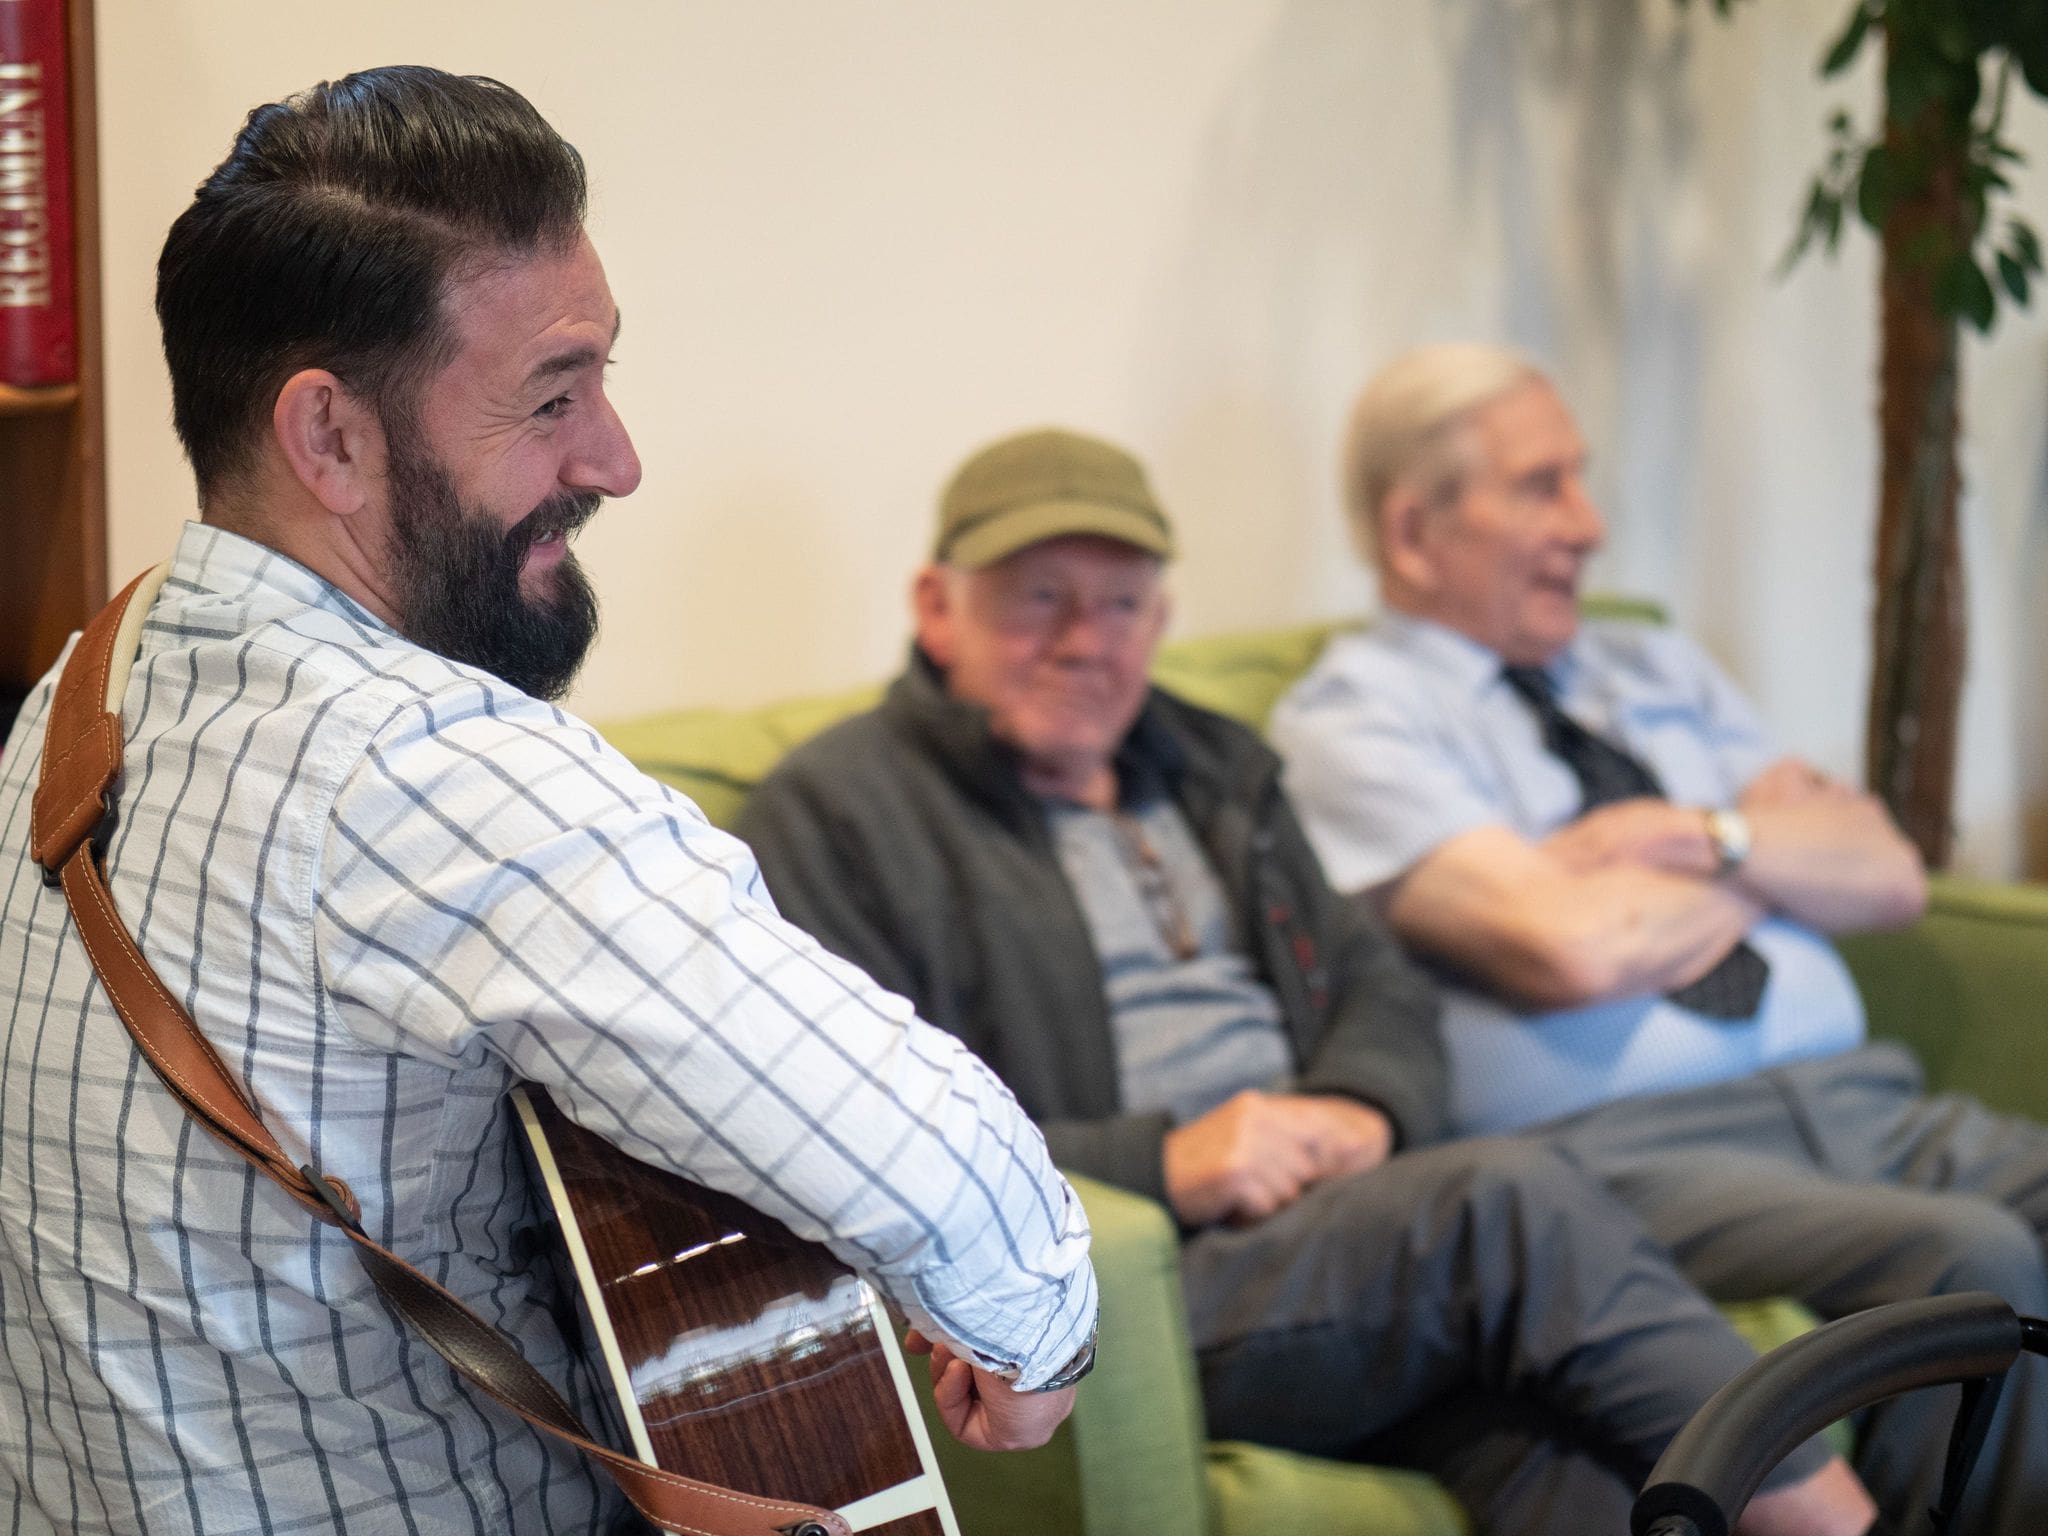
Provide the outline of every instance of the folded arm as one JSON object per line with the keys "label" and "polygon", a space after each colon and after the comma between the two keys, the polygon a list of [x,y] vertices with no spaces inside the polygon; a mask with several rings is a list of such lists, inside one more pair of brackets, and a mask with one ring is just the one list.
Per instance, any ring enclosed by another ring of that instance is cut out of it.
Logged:
{"label": "folded arm", "polygon": [[[1897,926],[1916,918],[1926,903],[1926,876],[1918,855],[1876,798],[1834,780],[1799,759],[1781,758],[1757,774],[1737,800],[1752,832],[1750,852],[1728,881],[1765,908],[1827,932]],[[1542,845],[1577,872],[1633,865],[1703,882],[1717,877],[1718,857],[1704,808],[1646,798],[1617,802],[1585,814],[1542,841]]]}
{"label": "folded arm", "polygon": [[1739,803],[1752,828],[1753,847],[1735,880],[1764,905],[1827,932],[1893,927],[1912,921],[1924,909],[1927,895],[1926,872],[1917,852],[1876,798],[1830,778],[1797,759],[1786,758],[1772,764],[1747,785]]}
{"label": "folded arm", "polygon": [[1397,933],[1413,947],[1474,977],[1485,986],[1537,1007],[1558,1008],[1681,987],[1709,971],[1763,914],[1763,907],[1748,893],[1731,885],[1627,859],[1593,859],[1580,850],[1535,843],[1496,823],[1453,836],[1419,861],[1385,893],[1387,914]]}

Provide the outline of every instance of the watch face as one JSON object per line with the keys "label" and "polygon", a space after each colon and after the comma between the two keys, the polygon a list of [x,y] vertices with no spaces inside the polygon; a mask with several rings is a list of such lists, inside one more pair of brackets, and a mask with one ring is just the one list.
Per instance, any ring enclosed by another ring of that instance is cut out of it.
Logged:
{"label": "watch face", "polygon": [[1073,1385],[1090,1373],[1094,1365],[1097,1338],[1095,1332],[1091,1331],[1091,1335],[1080,1349],[1056,1375],[1034,1390],[1051,1391],[1060,1390]]}
{"label": "watch face", "polygon": [[1746,818],[1738,810],[1716,809],[1708,815],[1708,830],[1715,847],[1720,873],[1725,874],[1740,866],[1750,851],[1750,831]]}

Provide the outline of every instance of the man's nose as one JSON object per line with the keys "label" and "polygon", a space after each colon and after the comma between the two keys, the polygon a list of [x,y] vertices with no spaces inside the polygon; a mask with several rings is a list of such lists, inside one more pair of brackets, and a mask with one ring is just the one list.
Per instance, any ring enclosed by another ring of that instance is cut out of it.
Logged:
{"label": "man's nose", "polygon": [[628,496],[642,480],[642,466],[628,432],[609,400],[600,395],[595,402],[597,409],[586,437],[576,452],[564,465],[561,478],[577,490],[593,490],[612,498]]}
{"label": "man's nose", "polygon": [[1064,657],[1083,659],[1094,657],[1108,651],[1114,638],[1112,631],[1116,622],[1114,605],[1094,602],[1071,596],[1063,605],[1054,639],[1055,653]]}
{"label": "man's nose", "polygon": [[1606,532],[1604,517],[1581,478],[1574,476],[1568,482],[1563,500],[1565,515],[1563,521],[1564,537],[1575,546],[1589,553],[1604,543]]}

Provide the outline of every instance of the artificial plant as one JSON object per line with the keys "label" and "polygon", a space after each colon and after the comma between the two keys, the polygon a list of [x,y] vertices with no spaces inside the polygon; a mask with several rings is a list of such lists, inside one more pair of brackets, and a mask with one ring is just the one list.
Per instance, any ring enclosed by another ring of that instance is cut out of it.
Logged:
{"label": "artificial plant", "polygon": [[[1845,109],[1830,116],[1827,156],[1809,191],[1787,266],[1816,244],[1833,252],[1849,213],[1868,225],[1880,239],[1880,472],[1872,662],[1865,746],[1867,780],[1935,868],[1948,861],[1959,705],[1966,653],[1966,608],[1958,521],[1961,327],[1990,331],[2003,303],[2025,305],[2043,266],[2039,240],[2024,219],[1997,209],[2023,156],[2004,134],[2015,79],[2037,95],[2048,96],[2048,0],[1856,0],[1819,66],[1823,79],[1840,75],[1869,45],[1883,48],[1883,100],[1875,126],[1861,128]],[[1725,16],[1735,0],[1713,0]]]}

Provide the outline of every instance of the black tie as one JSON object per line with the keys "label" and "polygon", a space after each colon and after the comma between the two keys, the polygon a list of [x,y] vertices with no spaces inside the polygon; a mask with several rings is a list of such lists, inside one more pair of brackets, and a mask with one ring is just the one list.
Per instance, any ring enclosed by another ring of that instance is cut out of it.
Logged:
{"label": "black tie", "polygon": [[[1663,787],[1647,764],[1584,727],[1559,708],[1551,679],[1540,667],[1505,666],[1502,676],[1536,715],[1546,748],[1569,768],[1582,788],[1581,813],[1624,799],[1646,796],[1664,798]],[[1759,1008],[1769,973],[1768,963],[1753,947],[1740,940],[1716,966],[1691,984],[1666,994],[1671,1001],[1706,1016],[1729,1020],[1748,1020]]]}

